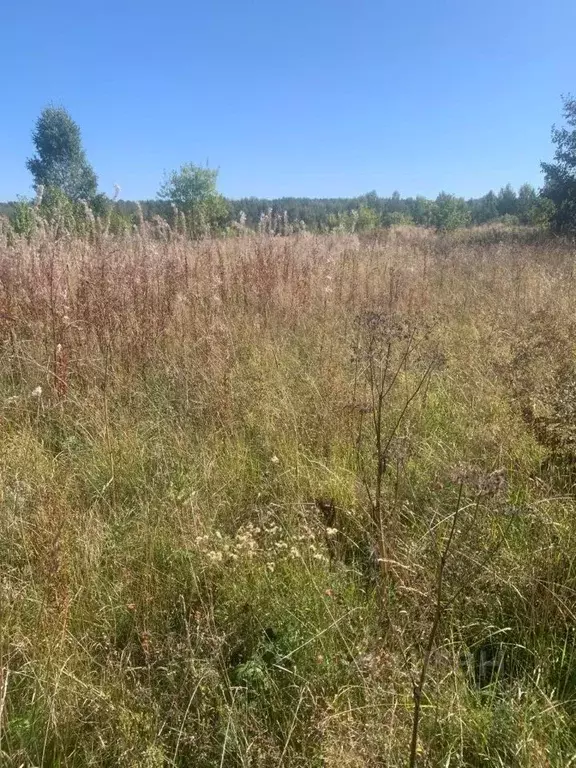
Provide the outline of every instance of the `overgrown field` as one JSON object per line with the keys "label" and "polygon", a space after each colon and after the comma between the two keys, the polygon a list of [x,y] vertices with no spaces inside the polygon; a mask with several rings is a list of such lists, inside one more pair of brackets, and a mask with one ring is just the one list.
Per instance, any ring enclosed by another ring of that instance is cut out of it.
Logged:
{"label": "overgrown field", "polygon": [[569,766],[576,760],[576,504],[573,469],[576,456],[576,357],[575,252],[568,243],[503,232],[460,232],[448,237],[404,228],[373,236],[250,236],[193,243],[165,229],[142,230],[123,240],[96,233],[88,243],[40,232],[32,239],[0,243],[0,764],[5,768],[106,766],[125,768],[268,766],[342,768],[389,766]]}

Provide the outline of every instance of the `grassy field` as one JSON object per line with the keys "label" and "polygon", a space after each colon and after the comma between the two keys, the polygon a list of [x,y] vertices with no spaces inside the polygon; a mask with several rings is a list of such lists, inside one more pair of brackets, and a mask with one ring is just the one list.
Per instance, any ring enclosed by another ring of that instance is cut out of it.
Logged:
{"label": "grassy field", "polygon": [[153,233],[144,226],[124,241],[97,233],[84,243],[39,232],[32,241],[0,239],[0,763],[4,768],[105,766],[127,768],[268,766],[342,768],[389,766],[566,766],[576,763],[576,504],[573,481],[576,431],[576,332],[574,250],[564,242],[516,232],[471,230],[444,236],[414,229],[395,229],[377,236],[250,236],[192,243],[159,226]]}

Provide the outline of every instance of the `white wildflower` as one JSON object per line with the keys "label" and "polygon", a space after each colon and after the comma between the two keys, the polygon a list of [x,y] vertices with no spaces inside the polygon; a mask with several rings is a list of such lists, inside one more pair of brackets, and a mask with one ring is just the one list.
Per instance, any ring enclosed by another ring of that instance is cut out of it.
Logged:
{"label": "white wildflower", "polygon": [[277,525],[272,525],[270,526],[265,528],[266,533],[273,536],[274,535],[278,532],[279,528]]}
{"label": "white wildflower", "polygon": [[291,557],[295,558],[299,558],[300,557],[300,553],[298,549],[296,547],[292,546],[289,553]]}

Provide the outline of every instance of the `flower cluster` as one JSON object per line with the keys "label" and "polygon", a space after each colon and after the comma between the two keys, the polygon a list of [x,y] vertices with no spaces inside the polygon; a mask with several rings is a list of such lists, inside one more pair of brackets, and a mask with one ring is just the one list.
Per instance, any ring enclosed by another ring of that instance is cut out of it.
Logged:
{"label": "flower cluster", "polygon": [[[197,537],[195,541],[197,549],[213,564],[221,564],[239,561],[257,560],[264,564],[269,572],[273,572],[279,563],[286,560],[312,560],[327,563],[329,559],[325,552],[326,542],[303,520],[295,532],[289,532],[276,522],[272,521],[257,525],[250,522],[240,528],[234,536],[225,536],[218,529],[211,535],[205,534]],[[339,532],[334,527],[325,532],[330,536],[334,536]]]}

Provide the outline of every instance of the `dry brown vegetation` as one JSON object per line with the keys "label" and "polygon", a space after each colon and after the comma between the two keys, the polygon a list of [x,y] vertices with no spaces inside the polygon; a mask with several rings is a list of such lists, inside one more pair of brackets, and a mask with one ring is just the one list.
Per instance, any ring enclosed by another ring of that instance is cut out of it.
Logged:
{"label": "dry brown vegetation", "polygon": [[4,234],[0,246],[0,764],[19,766],[298,766],[355,768],[408,765],[416,704],[422,705],[414,758],[421,766],[568,766],[575,757],[576,642],[576,524],[573,473],[576,408],[574,252],[569,243],[502,231],[462,231],[448,237],[410,228],[369,236],[250,236],[193,243],[161,226],[145,226],[125,240],[98,231],[82,242],[41,230],[29,241]]}

